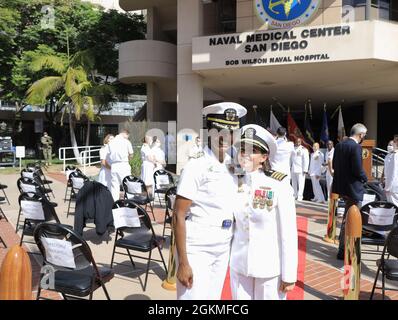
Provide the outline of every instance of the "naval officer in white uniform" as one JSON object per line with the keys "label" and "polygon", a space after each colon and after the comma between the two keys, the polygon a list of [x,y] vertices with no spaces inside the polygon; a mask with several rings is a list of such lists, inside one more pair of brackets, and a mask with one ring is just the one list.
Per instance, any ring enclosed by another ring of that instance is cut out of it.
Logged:
{"label": "naval officer in white uniform", "polygon": [[119,200],[120,196],[120,186],[122,182],[125,177],[131,175],[131,167],[129,161],[133,154],[133,148],[131,143],[128,139],[129,137],[129,133],[127,129],[123,129],[113,140],[109,142],[108,147],[108,158],[110,162],[111,166],[111,191],[114,201]]}
{"label": "naval officer in white uniform", "polygon": [[[233,214],[234,204],[233,200],[237,191],[237,177],[231,173],[231,159],[227,154],[232,144],[232,131],[240,129],[240,120],[247,112],[243,106],[235,103],[219,103],[204,108],[202,113],[205,117],[207,129],[211,129],[209,134],[208,145],[204,147],[203,151],[185,165],[178,184],[175,208],[173,219],[177,253],[177,299],[194,300],[202,299],[217,300],[221,298],[222,290],[228,266],[233,230]],[[222,138],[218,137],[211,132],[219,133]],[[237,134],[239,139],[239,130]]]}
{"label": "naval officer in white uniform", "polygon": [[311,154],[310,161],[309,171],[308,173],[311,179],[314,196],[314,198],[310,200],[319,203],[326,203],[325,199],[320,183],[320,179],[322,175],[322,168],[324,161],[324,157],[323,153],[319,149],[319,144],[314,142],[313,147],[313,153]]}
{"label": "naval officer in white uniform", "polygon": [[295,142],[295,146],[293,155],[292,160],[292,170],[291,168],[292,176],[292,184],[294,191],[294,197],[299,201],[303,201],[303,196],[305,184],[306,175],[308,171],[309,165],[309,153],[307,149],[302,144],[302,138],[297,138]]}
{"label": "naval officer in white uniform", "polygon": [[333,170],[333,164],[334,150],[334,145],[333,141],[329,140],[327,143],[327,150],[325,158],[326,174],[326,180],[327,186],[328,198],[330,197],[332,188],[333,178],[334,171]]}
{"label": "naval officer in white uniform", "polygon": [[265,129],[257,125],[247,125],[242,128],[242,137],[238,156],[239,162],[245,174],[239,178],[238,189],[236,196],[237,205],[234,214],[236,222],[230,259],[232,296],[234,300],[281,300],[286,299],[286,293],[294,288],[297,277],[298,255],[298,242],[295,205],[292,186],[282,181],[288,178],[285,174],[271,170],[268,160],[271,155],[276,152],[277,146],[274,137]]}
{"label": "naval officer in white uniform", "polygon": [[270,158],[271,168],[276,171],[282,172],[289,177],[285,179],[289,184],[290,182],[291,166],[294,149],[294,144],[290,141],[287,140],[286,133],[286,128],[282,127],[277,129],[277,137],[276,141],[277,147],[277,151]]}

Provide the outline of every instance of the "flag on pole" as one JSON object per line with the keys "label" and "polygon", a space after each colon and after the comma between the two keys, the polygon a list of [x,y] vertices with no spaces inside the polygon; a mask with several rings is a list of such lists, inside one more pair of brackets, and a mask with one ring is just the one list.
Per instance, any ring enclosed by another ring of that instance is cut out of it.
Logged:
{"label": "flag on pole", "polygon": [[[304,123],[305,137],[307,142],[311,144],[315,143],[314,134],[311,127],[310,122],[310,118],[311,112],[309,115],[307,112],[307,104],[305,104],[305,114]],[[309,107],[310,109],[310,106]]]}
{"label": "flag on pole", "polygon": [[323,122],[320,136],[320,140],[326,147],[326,145],[329,140],[329,134],[327,117],[326,108],[326,104],[324,105],[323,118]]}
{"label": "flag on pole", "polygon": [[338,134],[338,141],[342,141],[344,136],[346,136],[346,134],[344,124],[342,113],[341,107],[341,105],[339,109],[338,124],[338,128],[337,126]]}
{"label": "flag on pole", "polygon": [[272,109],[272,105],[271,107],[270,114],[270,122],[269,120],[270,129],[275,133],[276,133],[278,128],[282,126],[281,125],[273,113]]}

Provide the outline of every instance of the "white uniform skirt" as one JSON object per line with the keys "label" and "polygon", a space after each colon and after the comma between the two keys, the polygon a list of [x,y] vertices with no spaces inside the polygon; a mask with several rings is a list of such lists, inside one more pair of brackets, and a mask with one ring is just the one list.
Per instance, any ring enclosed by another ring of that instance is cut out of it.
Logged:
{"label": "white uniform skirt", "polygon": [[98,178],[98,182],[99,182],[105,186],[110,190],[111,190],[111,171],[103,166],[102,166],[99,173]]}
{"label": "white uniform skirt", "polygon": [[154,184],[154,180],[153,176],[154,172],[154,165],[152,162],[144,160],[141,167],[141,178],[147,186],[153,186]]}

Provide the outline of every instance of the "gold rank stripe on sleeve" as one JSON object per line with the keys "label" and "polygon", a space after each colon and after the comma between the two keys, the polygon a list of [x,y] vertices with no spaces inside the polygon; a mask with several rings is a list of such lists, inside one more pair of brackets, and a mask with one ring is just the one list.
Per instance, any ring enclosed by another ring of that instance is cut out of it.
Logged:
{"label": "gold rank stripe on sleeve", "polygon": [[271,176],[270,177],[279,181],[282,181],[287,175],[283,173],[271,170],[265,172],[267,176]]}

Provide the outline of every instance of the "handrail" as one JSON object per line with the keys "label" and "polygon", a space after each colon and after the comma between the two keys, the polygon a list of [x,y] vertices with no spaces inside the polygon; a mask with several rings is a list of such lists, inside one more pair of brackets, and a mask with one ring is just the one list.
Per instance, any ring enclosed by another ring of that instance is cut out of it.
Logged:
{"label": "handrail", "polygon": [[[102,146],[101,146],[95,145],[97,146],[91,146],[65,147],[59,148],[58,152],[59,160],[63,161],[63,172],[65,172],[66,165],[66,161],[71,161],[82,162],[85,170],[85,166],[87,157],[86,155],[87,151],[90,154],[89,159],[89,164],[93,164],[95,163],[91,162],[91,158],[100,156],[91,156],[91,152],[96,152],[100,150]],[[72,157],[66,157],[66,151],[69,150],[74,150],[76,147],[78,151],[82,149],[84,149],[83,150],[79,152],[79,156],[78,158],[74,156]]]}

